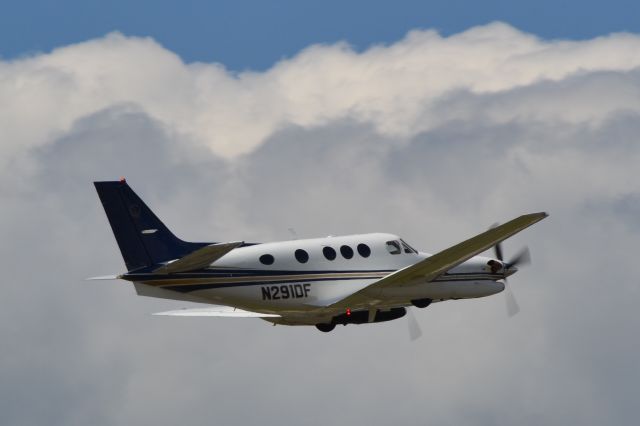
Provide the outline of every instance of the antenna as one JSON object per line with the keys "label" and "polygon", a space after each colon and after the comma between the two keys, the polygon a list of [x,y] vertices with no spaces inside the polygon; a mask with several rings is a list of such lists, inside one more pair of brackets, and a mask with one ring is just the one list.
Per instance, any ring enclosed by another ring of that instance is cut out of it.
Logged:
{"label": "antenna", "polygon": [[298,239],[298,235],[294,228],[290,227],[289,229],[288,227],[288,230],[293,237],[293,239]]}

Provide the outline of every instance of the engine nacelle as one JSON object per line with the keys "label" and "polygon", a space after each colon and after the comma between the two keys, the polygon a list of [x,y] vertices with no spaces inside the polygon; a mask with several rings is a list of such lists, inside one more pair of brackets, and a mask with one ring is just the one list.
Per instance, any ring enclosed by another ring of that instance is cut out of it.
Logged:
{"label": "engine nacelle", "polygon": [[[368,323],[369,315],[369,311],[365,310],[361,310],[359,311],[351,311],[350,314],[345,313],[332,318],[331,324],[361,324]],[[406,309],[402,307],[398,308],[395,308],[385,311],[378,310],[375,315],[373,322],[374,323],[389,321],[403,317],[406,313]]]}

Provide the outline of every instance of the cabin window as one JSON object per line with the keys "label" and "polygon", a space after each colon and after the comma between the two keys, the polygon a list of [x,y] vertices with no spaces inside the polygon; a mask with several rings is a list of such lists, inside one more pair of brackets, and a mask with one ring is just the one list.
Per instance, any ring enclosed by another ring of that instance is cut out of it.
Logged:
{"label": "cabin window", "polygon": [[272,265],[274,262],[274,258],[272,255],[268,254],[265,254],[259,257],[260,262],[265,265]]}
{"label": "cabin window", "polygon": [[331,261],[335,260],[337,255],[335,250],[331,247],[327,247],[329,246],[323,248],[323,255],[324,255],[326,259]]}
{"label": "cabin window", "polygon": [[405,242],[404,240],[400,240],[404,249],[405,254],[406,253],[409,253],[418,254],[417,250],[416,250]]}
{"label": "cabin window", "polygon": [[371,253],[371,250],[369,246],[365,244],[361,243],[357,245],[357,250],[360,255],[365,258],[369,257]]}
{"label": "cabin window", "polygon": [[340,247],[340,251],[342,255],[345,259],[350,259],[353,257],[354,253],[353,249],[350,247],[346,245],[344,245]]}
{"label": "cabin window", "polygon": [[393,255],[401,254],[402,250],[399,241],[389,241],[387,242],[386,243],[386,248],[389,253]]}
{"label": "cabin window", "polygon": [[307,252],[305,250],[299,249],[295,251],[295,258],[301,263],[305,263],[309,260],[309,256]]}

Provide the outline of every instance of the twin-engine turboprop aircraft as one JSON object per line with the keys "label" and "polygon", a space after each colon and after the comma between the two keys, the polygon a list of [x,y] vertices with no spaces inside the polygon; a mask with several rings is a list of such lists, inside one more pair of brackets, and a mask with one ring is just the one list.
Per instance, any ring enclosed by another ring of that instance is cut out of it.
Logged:
{"label": "twin-engine turboprop aircraft", "polygon": [[[395,234],[375,233],[266,243],[226,242],[195,243],[183,241],[174,236],[128,185],[125,180],[94,183],[127,267],[127,272],[119,276],[97,277],[93,279],[123,279],[134,283],[137,295],[205,303],[208,307],[162,312],[156,315],[187,316],[256,317],[275,324],[292,325],[315,325],[320,331],[329,332],[337,325],[372,323],[394,320],[404,316],[411,305],[422,308],[434,302],[489,296],[504,291],[506,278],[517,271],[516,265],[528,260],[526,251],[509,262],[503,262],[499,243],[546,217],[546,213],[526,214],[433,255],[417,251]],[[496,248],[496,259],[476,255],[492,247]],[[512,313],[518,308],[513,300],[510,305]]]}

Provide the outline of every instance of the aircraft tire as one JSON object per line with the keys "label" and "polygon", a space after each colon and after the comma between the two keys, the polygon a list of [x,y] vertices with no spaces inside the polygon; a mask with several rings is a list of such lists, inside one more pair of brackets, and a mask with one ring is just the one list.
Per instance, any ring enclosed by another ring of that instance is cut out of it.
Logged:
{"label": "aircraft tire", "polygon": [[425,308],[428,306],[432,303],[432,299],[426,298],[425,299],[421,299],[411,300],[411,303],[415,306],[419,308]]}
{"label": "aircraft tire", "polygon": [[322,323],[320,324],[316,324],[316,328],[321,331],[326,333],[330,332],[335,328],[335,324],[330,324]]}

